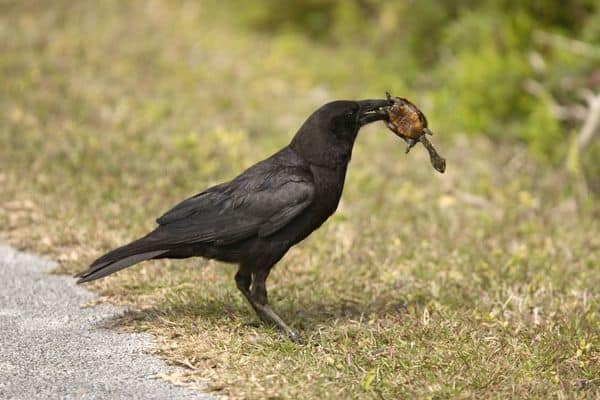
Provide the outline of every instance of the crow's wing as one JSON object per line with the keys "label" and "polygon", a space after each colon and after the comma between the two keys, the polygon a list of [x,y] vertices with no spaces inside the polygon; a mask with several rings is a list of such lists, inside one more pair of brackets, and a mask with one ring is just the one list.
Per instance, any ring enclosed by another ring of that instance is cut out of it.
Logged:
{"label": "crow's wing", "polygon": [[255,235],[262,237],[268,236],[283,228],[297,216],[314,200],[314,185],[312,175],[307,170],[297,167],[288,167],[266,173],[247,176],[243,175],[228,183],[216,186],[182,202],[166,213],[158,219],[160,236],[166,241],[173,244],[213,243],[219,245],[231,244]]}

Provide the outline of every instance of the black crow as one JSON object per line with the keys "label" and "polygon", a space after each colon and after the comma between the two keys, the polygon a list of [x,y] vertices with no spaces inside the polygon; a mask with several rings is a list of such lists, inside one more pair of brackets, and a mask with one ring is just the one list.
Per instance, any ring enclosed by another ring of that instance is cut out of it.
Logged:
{"label": "black crow", "polygon": [[333,101],[319,108],[305,121],[288,146],[262,161],[252,166],[231,181],[210,188],[180,203],[157,219],[158,227],[144,237],[111,251],[94,261],[88,269],[78,274],[78,283],[93,281],[145,260],[165,258],[185,258],[197,256],[239,264],[235,279],[238,288],[264,322],[277,324],[294,342],[301,342],[300,336],[292,329],[268,306],[267,299],[266,280],[272,267],[281,259],[291,246],[303,240],[333,214],[339,203],[352,150],[359,129],[367,123],[388,118],[386,109],[394,103],[389,100]]}

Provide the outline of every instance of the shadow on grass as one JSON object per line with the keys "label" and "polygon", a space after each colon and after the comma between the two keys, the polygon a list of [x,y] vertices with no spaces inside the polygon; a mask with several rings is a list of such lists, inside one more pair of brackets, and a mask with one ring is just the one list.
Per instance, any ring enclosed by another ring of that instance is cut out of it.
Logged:
{"label": "shadow on grass", "polygon": [[[402,318],[412,310],[420,310],[430,301],[431,297],[419,296],[408,301],[400,296],[382,296],[371,302],[363,302],[356,300],[340,298],[336,300],[324,301],[317,299],[305,299],[301,301],[294,299],[287,299],[271,302],[272,308],[287,322],[292,326],[308,333],[314,330],[321,325],[331,325],[335,322],[357,322],[368,321],[374,316],[381,318]],[[129,310],[106,323],[107,327],[128,329],[140,324],[180,326],[184,327],[198,319],[202,319],[205,324],[220,326],[246,324],[253,326],[261,326],[260,321],[250,306],[240,295],[238,299],[226,295],[219,299],[200,299],[181,304],[171,304],[165,303],[139,310]]]}

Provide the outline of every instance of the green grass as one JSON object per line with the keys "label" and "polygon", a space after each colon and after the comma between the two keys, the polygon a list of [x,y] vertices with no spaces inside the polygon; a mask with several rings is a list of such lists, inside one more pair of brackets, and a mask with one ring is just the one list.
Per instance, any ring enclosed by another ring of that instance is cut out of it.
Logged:
{"label": "green grass", "polygon": [[[439,176],[430,166],[424,148],[418,147],[405,157],[402,144],[380,124],[364,130],[358,140],[339,211],[321,229],[295,248],[278,264],[268,281],[272,306],[308,339],[307,346],[296,347],[271,328],[247,326],[256,319],[233,285],[234,266],[200,260],[148,262],[105,279],[93,286],[107,301],[128,305],[132,311],[113,323],[117,329],[150,331],[158,337],[157,351],[171,362],[187,367],[186,373],[171,378],[178,381],[210,380],[212,388],[235,398],[550,398],[592,398],[600,395],[600,211],[593,199],[572,196],[577,186],[568,175],[536,162],[521,145],[475,139],[447,140],[434,115],[428,115],[436,146],[448,161],[448,173]],[[381,96],[382,82],[364,83],[371,72],[356,72],[351,52],[312,45],[293,36],[261,37],[239,30],[213,9],[170,2],[63,2],[43,3],[5,3],[0,14],[0,218],[3,237],[17,246],[50,255],[61,263],[60,272],[78,272],[98,255],[153,228],[153,219],[181,199],[232,176],[286,143],[311,109],[332,98]],[[387,86],[400,95],[404,84],[398,77]],[[333,72],[323,71],[323,62],[331,64]]]}

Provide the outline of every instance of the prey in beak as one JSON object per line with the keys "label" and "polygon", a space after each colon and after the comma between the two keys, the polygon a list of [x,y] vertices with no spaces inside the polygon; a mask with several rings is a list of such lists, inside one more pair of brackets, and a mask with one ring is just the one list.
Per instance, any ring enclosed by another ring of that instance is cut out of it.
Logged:
{"label": "prey in beak", "polygon": [[358,102],[360,107],[359,116],[359,123],[361,127],[372,122],[383,120],[388,120],[388,108],[392,106],[394,103],[393,99],[389,98],[386,100],[380,99],[374,100],[363,100]]}
{"label": "prey in beak", "polygon": [[407,154],[415,144],[419,142],[423,144],[429,154],[432,165],[438,172],[444,173],[446,168],[446,162],[444,158],[439,155],[427,138],[428,135],[433,135],[432,131],[428,128],[428,123],[424,114],[411,102],[405,98],[397,97],[393,97],[387,92],[387,99],[393,103],[392,106],[385,109],[388,115],[386,122],[387,127],[407,143],[406,152]]}
{"label": "prey in beak", "polygon": [[388,114],[387,127],[404,140],[407,144],[406,153],[408,153],[413,146],[420,141],[420,138],[425,135],[434,135],[428,128],[428,123],[424,114],[411,102],[405,98],[397,97],[393,98],[389,93],[386,93],[388,100],[393,100],[393,106],[387,109]]}
{"label": "prey in beak", "polygon": [[379,121],[384,121],[389,129],[406,142],[406,154],[419,142],[423,144],[430,156],[430,160],[434,168],[441,173],[445,172],[446,166],[446,162],[444,158],[439,155],[427,138],[428,135],[433,135],[433,133],[428,127],[428,123],[425,116],[413,103],[406,99],[401,97],[393,97],[387,92],[387,99],[378,99],[357,101],[360,107],[358,121],[360,127],[372,122]]}

